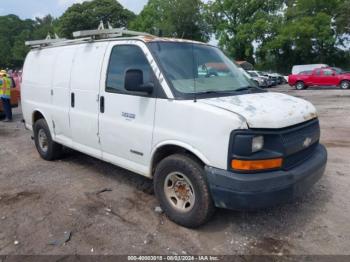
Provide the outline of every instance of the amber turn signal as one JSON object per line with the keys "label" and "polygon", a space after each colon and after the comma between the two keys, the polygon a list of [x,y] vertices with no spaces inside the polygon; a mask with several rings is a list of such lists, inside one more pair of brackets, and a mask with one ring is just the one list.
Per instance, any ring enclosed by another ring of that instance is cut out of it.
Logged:
{"label": "amber turn signal", "polygon": [[282,166],[283,160],[282,158],[275,158],[277,159],[257,160],[239,160],[235,159],[231,161],[231,167],[236,170],[248,171],[261,170],[272,169],[279,168]]}

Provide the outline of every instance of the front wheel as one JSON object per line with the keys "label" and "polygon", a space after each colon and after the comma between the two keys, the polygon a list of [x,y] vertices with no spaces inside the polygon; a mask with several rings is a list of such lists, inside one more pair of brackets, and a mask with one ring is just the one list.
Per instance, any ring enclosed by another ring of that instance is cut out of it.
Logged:
{"label": "front wheel", "polygon": [[349,89],[350,87],[350,81],[346,80],[345,80],[341,82],[340,87],[342,89]]}
{"label": "front wheel", "polygon": [[160,162],[156,169],[154,177],[154,185],[155,193],[160,204],[166,215],[173,221],[185,227],[194,228],[206,223],[210,218],[214,212],[215,208],[211,197],[204,170],[202,166],[190,157],[185,155],[173,155],[166,158]]}
{"label": "front wheel", "polygon": [[62,146],[53,141],[49,128],[45,120],[44,119],[40,119],[35,122],[34,127],[34,138],[36,147],[39,154],[43,159],[50,161],[54,160],[60,157],[62,150]]}
{"label": "front wheel", "polygon": [[296,83],[296,86],[295,86],[297,90],[301,90],[305,89],[305,84],[301,81],[300,81]]}

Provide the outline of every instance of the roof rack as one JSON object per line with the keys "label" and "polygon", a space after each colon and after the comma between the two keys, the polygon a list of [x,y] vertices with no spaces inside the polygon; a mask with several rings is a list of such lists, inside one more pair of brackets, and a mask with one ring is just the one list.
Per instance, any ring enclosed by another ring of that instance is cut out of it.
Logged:
{"label": "roof rack", "polygon": [[55,38],[53,39],[52,39],[50,34],[48,34],[46,38],[43,40],[26,41],[25,44],[26,46],[35,47],[39,47],[48,46],[48,45],[60,42],[66,41],[66,39],[64,38],[59,38],[57,34],[55,34]]}
{"label": "roof rack", "polygon": [[65,45],[103,39],[108,39],[122,37],[123,35],[136,36],[154,36],[148,33],[133,31],[129,30],[125,28],[113,28],[108,21],[108,29],[105,28],[102,20],[97,30],[90,30],[78,31],[73,33],[73,37],[77,39],[68,40],[64,38],[59,38],[56,33],[54,39],[51,38],[50,34],[43,40],[26,41],[24,45],[34,48],[40,48],[55,45]]}
{"label": "roof rack", "polygon": [[108,23],[108,29],[105,29],[103,22],[101,21],[99,26],[97,30],[87,30],[74,32],[73,35],[74,38],[85,37],[91,37],[94,39],[100,39],[113,38],[120,37],[124,35],[139,36],[152,36],[152,35],[148,33],[140,32],[129,30],[125,28],[113,28],[109,22]]}

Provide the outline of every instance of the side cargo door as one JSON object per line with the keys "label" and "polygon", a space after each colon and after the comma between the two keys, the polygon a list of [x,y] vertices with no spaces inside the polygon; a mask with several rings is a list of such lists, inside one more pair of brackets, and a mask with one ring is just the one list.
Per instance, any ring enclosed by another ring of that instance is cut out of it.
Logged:
{"label": "side cargo door", "polygon": [[[121,41],[118,43],[111,43],[107,50],[104,68],[105,75],[101,85],[100,96],[100,107],[99,128],[103,158],[105,160],[143,175],[148,175],[154,123],[154,118],[156,107],[156,94],[160,87],[147,58],[152,56],[141,41],[137,41],[129,42]],[[124,86],[124,80],[126,71],[132,69],[141,70],[143,73],[143,83],[154,83],[154,90],[151,94],[139,92],[131,92],[126,90]],[[147,57],[144,52],[148,52]]]}
{"label": "side cargo door", "polygon": [[54,68],[51,93],[52,97],[52,109],[51,111],[54,128],[54,136],[56,141],[65,145],[71,146],[71,133],[69,117],[70,105],[70,84],[72,67],[76,48],[75,46],[65,46],[60,48],[59,54],[57,56],[54,64]]}
{"label": "side cargo door", "polygon": [[78,45],[74,58],[73,65],[71,72],[70,93],[70,122],[72,141],[72,147],[77,150],[99,158],[102,157],[99,140],[98,125],[98,116],[99,112],[98,95],[99,95],[101,70],[108,42],[98,42],[96,43],[89,43]]}

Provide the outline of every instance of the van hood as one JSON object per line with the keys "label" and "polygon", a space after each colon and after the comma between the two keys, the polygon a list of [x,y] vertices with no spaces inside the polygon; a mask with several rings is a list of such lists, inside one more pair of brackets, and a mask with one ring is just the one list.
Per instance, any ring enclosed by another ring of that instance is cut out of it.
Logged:
{"label": "van hood", "polygon": [[282,128],[295,125],[312,119],[317,117],[317,113],[315,107],[310,102],[284,94],[278,93],[267,92],[263,93],[249,94],[225,97],[213,98],[199,100],[198,102],[203,103],[232,112],[239,115],[245,119],[250,129],[251,128]]}

